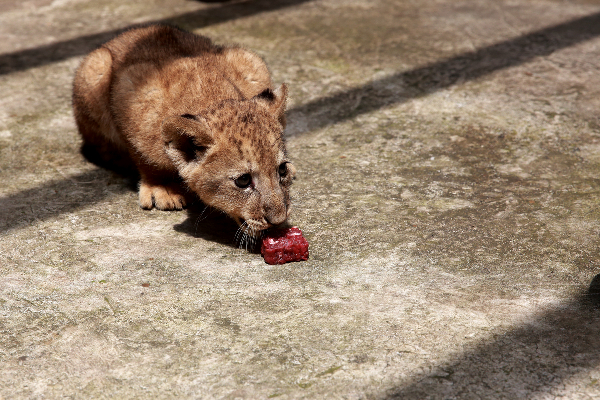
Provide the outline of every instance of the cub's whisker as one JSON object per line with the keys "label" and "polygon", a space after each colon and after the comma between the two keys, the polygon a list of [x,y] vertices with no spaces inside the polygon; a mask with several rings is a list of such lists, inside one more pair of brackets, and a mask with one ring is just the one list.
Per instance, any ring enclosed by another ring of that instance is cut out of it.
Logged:
{"label": "cub's whisker", "polygon": [[240,243],[240,235],[243,229],[244,224],[246,224],[245,220],[241,225],[239,225],[235,235],[234,238],[234,242],[239,245]]}
{"label": "cub's whisker", "polygon": [[200,222],[205,220],[211,214],[209,213],[203,217],[204,214],[209,207],[207,206],[206,205],[200,215],[197,218],[196,217],[194,234],[197,235],[198,226]]}
{"label": "cub's whisker", "polygon": [[255,249],[259,240],[265,233],[251,221],[244,221],[238,228],[234,240],[237,245],[239,249],[245,249],[246,251]]}

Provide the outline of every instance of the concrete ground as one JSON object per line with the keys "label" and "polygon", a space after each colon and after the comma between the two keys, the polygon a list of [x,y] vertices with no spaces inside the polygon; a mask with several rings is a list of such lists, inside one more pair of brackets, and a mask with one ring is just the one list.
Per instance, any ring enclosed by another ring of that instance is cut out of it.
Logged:
{"label": "concrete ground", "polygon": [[[318,399],[600,399],[600,0],[255,0],[214,3],[178,0],[1,0],[0,17],[0,399],[82,398]],[[138,207],[134,183],[84,161],[70,106],[71,78],[82,56],[126,27],[149,21],[167,21],[213,38],[217,43],[240,43],[265,57],[277,83],[290,84],[288,147],[300,176],[293,187],[294,207],[292,222],[303,230],[310,243],[311,259],[306,262],[270,267],[257,255],[235,247],[235,224],[218,214],[203,215],[198,207],[182,212],[143,211]]]}

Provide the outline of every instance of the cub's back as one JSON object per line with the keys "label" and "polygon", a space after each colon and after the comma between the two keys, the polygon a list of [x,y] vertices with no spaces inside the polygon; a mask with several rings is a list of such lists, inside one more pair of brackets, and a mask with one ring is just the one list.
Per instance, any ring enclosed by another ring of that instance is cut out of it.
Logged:
{"label": "cub's back", "polygon": [[133,65],[150,64],[160,69],[169,64],[186,59],[196,59],[200,75],[212,75],[225,80],[236,88],[242,98],[247,99],[254,97],[266,89],[273,89],[269,71],[263,60],[255,54],[237,46],[228,47],[216,45],[208,38],[190,33],[169,25],[153,25],[130,30],[117,37],[103,46],[110,51],[112,58],[112,70],[117,73]]}
{"label": "cub's back", "polygon": [[135,147],[138,152],[160,164],[167,164],[166,155],[157,146],[162,143],[160,135],[162,122],[171,115],[196,114],[213,107],[225,100],[247,100],[272,87],[269,71],[262,59],[253,53],[242,48],[216,46],[207,38],[189,33],[170,26],[158,25],[128,31],[105,45],[113,57],[111,92],[111,112],[115,125],[126,141]]}
{"label": "cub's back", "polygon": [[127,31],[102,46],[110,50],[113,60],[113,68],[117,70],[133,64],[144,63],[167,63],[175,59],[186,57],[193,57],[205,54],[218,54],[223,52],[223,47],[215,45],[208,38],[190,33],[168,25],[152,25],[145,27],[137,28]]}

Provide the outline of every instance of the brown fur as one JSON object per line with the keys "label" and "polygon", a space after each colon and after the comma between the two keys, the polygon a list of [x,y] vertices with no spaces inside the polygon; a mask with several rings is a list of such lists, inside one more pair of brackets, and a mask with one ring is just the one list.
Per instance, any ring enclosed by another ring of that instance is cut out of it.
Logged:
{"label": "brown fur", "polygon": [[[73,103],[75,118],[86,148],[94,148],[102,161],[122,166],[132,163],[140,174],[139,201],[142,208],[167,210],[180,209],[186,205],[186,197],[190,191],[208,205],[224,211],[239,223],[246,222],[252,234],[285,221],[290,213],[289,188],[296,172],[287,158],[283,135],[287,89],[285,85],[273,91],[270,74],[264,62],[255,54],[237,47],[214,46],[209,39],[168,26],[153,25],[125,32],[88,55],[77,70],[74,82]],[[239,187],[244,178],[251,177],[249,187]]]}

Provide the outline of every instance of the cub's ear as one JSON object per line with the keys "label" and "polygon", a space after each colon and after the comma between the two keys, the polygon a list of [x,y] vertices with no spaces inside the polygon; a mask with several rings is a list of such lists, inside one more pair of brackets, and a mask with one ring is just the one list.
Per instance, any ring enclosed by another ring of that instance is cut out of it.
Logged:
{"label": "cub's ear", "polygon": [[280,87],[274,90],[268,89],[265,90],[256,96],[255,97],[256,101],[260,102],[266,105],[266,106],[274,116],[276,116],[281,124],[285,129],[286,123],[285,114],[288,92],[287,84],[283,83]]}
{"label": "cub's ear", "polygon": [[205,122],[201,118],[186,114],[185,115],[168,117],[163,123],[162,128],[162,137],[165,144],[165,149],[168,156],[177,166],[180,169],[193,160],[201,157],[214,142],[212,134]]}

